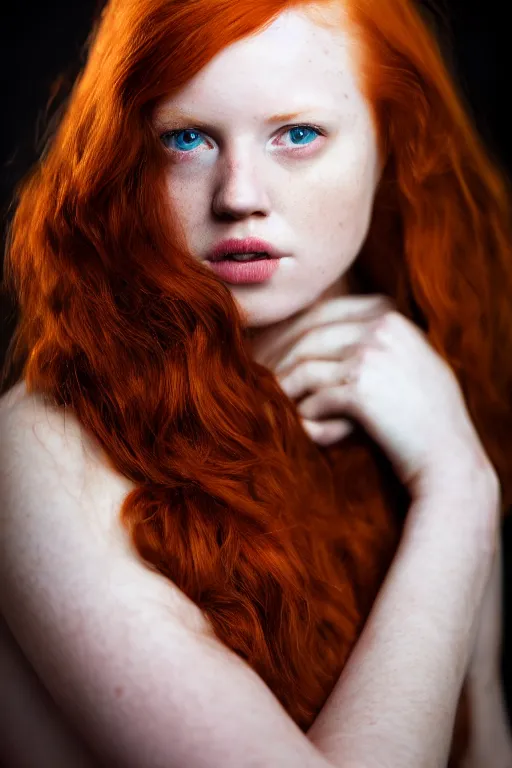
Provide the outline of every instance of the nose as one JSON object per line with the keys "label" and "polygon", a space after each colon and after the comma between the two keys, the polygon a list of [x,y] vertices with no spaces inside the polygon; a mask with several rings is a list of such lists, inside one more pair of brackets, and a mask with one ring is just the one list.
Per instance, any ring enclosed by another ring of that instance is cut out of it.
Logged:
{"label": "nose", "polygon": [[265,180],[265,171],[264,162],[257,163],[253,153],[245,152],[243,158],[240,153],[236,158],[226,158],[219,170],[219,175],[212,202],[213,213],[218,217],[240,219],[254,215],[267,216],[270,211],[270,201]]}

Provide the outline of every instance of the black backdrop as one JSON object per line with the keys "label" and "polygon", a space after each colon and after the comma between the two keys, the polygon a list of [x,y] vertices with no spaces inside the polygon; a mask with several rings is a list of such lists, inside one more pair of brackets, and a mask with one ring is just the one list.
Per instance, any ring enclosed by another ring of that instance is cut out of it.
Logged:
{"label": "black backdrop", "polygon": [[[67,93],[65,83],[71,84],[83,62],[82,47],[89,31],[92,18],[101,0],[81,0],[77,2],[10,0],[9,9],[0,15],[1,138],[0,147],[0,230],[4,238],[13,187],[38,157],[38,141],[45,127],[45,107],[57,77],[64,75],[64,88],[58,104]],[[511,106],[509,35],[500,33],[507,30],[508,3],[495,0],[437,0],[447,18],[454,59],[462,89],[469,103],[476,124],[491,150],[510,176],[512,172],[512,157],[510,142],[512,121]],[[505,524],[504,533],[505,559],[505,613],[503,669],[508,707],[512,712],[512,658],[507,652],[512,630],[512,530],[511,521]],[[0,366],[13,328],[13,309],[3,298],[0,307]]]}

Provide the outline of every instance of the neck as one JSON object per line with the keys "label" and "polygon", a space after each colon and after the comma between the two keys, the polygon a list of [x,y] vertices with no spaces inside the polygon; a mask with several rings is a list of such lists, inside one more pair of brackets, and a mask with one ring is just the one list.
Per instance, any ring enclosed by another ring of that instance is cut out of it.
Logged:
{"label": "neck", "polygon": [[349,279],[347,273],[343,273],[335,282],[316,299],[293,315],[271,325],[262,327],[250,328],[246,329],[245,335],[250,352],[255,359],[261,356],[261,350],[266,346],[266,340],[271,338],[275,340],[279,333],[300,317],[306,314],[321,303],[332,299],[354,294],[356,286],[352,278]]}

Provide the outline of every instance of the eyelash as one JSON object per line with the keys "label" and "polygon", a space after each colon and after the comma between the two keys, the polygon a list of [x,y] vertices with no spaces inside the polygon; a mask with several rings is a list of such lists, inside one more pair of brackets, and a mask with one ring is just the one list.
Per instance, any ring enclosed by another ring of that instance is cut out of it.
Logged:
{"label": "eyelash", "polygon": [[[167,131],[160,135],[160,139],[163,140],[167,137],[173,137],[178,135],[187,131],[202,135],[202,131],[199,130],[192,127],[185,127],[187,128],[174,129],[170,131]],[[295,124],[290,126],[286,126],[282,129],[282,133],[285,133],[297,128],[303,128],[310,129],[318,133],[319,136],[325,136],[324,132],[316,126],[308,124]],[[168,147],[164,147],[170,152],[177,154],[188,155],[193,154],[195,150],[192,150],[188,152],[181,150],[172,149]],[[296,145],[297,149],[305,147],[315,143],[313,140],[310,144],[304,145]]]}

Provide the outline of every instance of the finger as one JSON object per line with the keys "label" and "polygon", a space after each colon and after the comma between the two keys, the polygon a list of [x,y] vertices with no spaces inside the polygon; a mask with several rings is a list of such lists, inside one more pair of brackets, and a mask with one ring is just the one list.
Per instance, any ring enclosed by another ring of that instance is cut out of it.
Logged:
{"label": "finger", "polygon": [[275,342],[272,341],[272,333],[265,343],[265,360],[273,360],[280,352],[300,339],[302,335],[317,325],[321,326],[335,322],[353,322],[371,320],[387,311],[394,309],[394,304],[390,298],[380,294],[369,296],[344,296],[333,299],[319,301],[317,305],[308,308],[299,315],[277,323],[274,328]]}
{"label": "finger", "polygon": [[321,325],[342,321],[347,322],[354,322],[367,320],[385,312],[394,309],[394,304],[391,298],[380,294],[369,296],[343,296],[327,300],[320,300],[297,318],[290,322],[290,331],[299,334],[308,330],[316,324]]}
{"label": "finger", "polygon": [[345,322],[336,324],[314,328],[291,348],[274,367],[274,373],[284,379],[294,366],[301,362],[305,362],[309,359],[339,360],[342,355],[348,355],[356,345],[360,343],[367,333],[367,327],[362,322],[352,323]]}
{"label": "finger", "polygon": [[336,386],[347,372],[347,360],[321,360],[313,359],[298,363],[290,372],[278,378],[280,386],[290,399],[298,399],[310,392],[328,386]]}
{"label": "finger", "polygon": [[354,430],[354,425],[349,421],[342,419],[337,419],[318,421],[306,419],[302,419],[302,423],[305,430],[313,441],[320,445],[325,446],[330,445],[349,435]]}
{"label": "finger", "polygon": [[311,396],[305,398],[297,407],[299,412],[302,417],[310,420],[319,420],[336,414],[339,418],[344,409],[353,407],[353,399],[352,382],[349,378],[347,381],[335,387],[329,387],[319,390]]}

